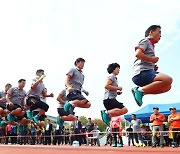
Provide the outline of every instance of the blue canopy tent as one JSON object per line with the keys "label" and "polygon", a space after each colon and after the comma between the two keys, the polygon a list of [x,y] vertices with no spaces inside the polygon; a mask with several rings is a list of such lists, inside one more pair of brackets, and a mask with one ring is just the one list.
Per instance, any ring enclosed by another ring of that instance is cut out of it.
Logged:
{"label": "blue canopy tent", "polygon": [[164,114],[167,120],[168,115],[170,115],[171,114],[169,110],[170,107],[176,107],[177,112],[180,112],[180,101],[179,103],[163,104],[149,104],[147,105],[143,108],[137,111],[130,114],[128,114],[124,115],[124,118],[129,121],[133,120],[132,119],[131,116],[132,114],[136,114],[136,116],[139,120],[140,118],[142,122],[145,123],[150,123],[149,118],[150,120],[150,116],[153,112],[153,107],[157,107],[159,108],[159,112]]}

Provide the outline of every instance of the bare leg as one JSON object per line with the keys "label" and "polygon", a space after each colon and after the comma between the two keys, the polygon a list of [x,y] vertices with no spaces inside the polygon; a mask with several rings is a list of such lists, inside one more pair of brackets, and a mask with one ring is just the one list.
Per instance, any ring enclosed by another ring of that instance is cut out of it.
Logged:
{"label": "bare leg", "polygon": [[2,117],[6,117],[9,111],[5,109],[4,111],[3,109],[3,112],[1,114]]}
{"label": "bare leg", "polygon": [[143,87],[142,86],[142,90],[143,90],[145,94],[158,94],[166,92],[170,90],[171,88],[172,81],[173,79],[169,76],[165,74],[161,73],[157,74],[152,83],[149,84]]}
{"label": "bare leg", "polygon": [[70,115],[66,116],[61,116],[60,118],[64,121],[76,121],[77,119],[77,117],[73,115]]}
{"label": "bare leg", "polygon": [[117,108],[115,108],[111,110],[108,110],[108,113],[111,117],[118,116],[125,114],[128,112],[128,109],[125,107],[121,109]]}
{"label": "bare leg", "polygon": [[19,125],[18,124],[17,122],[12,122],[8,121],[5,123],[15,126]]}
{"label": "bare leg", "polygon": [[36,126],[40,126],[44,127],[45,124],[44,121],[40,121],[37,125],[36,123]]}
{"label": "bare leg", "polygon": [[25,112],[26,111],[20,111],[18,115],[16,116],[24,116]]}
{"label": "bare leg", "polygon": [[45,114],[45,111],[42,109],[40,110],[38,115],[40,116]]}
{"label": "bare leg", "polygon": [[88,103],[79,105],[76,107],[85,108],[90,108],[91,105],[89,101]]}
{"label": "bare leg", "polygon": [[14,110],[10,113],[13,115],[18,116],[21,112],[21,108],[18,108]]}
{"label": "bare leg", "polygon": [[2,114],[3,110],[4,109],[0,107],[0,116]]}
{"label": "bare leg", "polygon": [[24,125],[28,125],[31,121],[28,119],[27,118],[24,124]]}
{"label": "bare leg", "polygon": [[26,118],[24,118],[20,121],[20,125],[24,125],[26,122]]}
{"label": "bare leg", "polygon": [[1,117],[6,117],[8,113],[8,110],[5,109],[4,111],[1,107],[0,109],[0,113]]}
{"label": "bare leg", "polygon": [[74,106],[82,108],[89,108],[91,105],[89,101],[88,103],[86,99],[83,100],[76,100],[73,102]]}

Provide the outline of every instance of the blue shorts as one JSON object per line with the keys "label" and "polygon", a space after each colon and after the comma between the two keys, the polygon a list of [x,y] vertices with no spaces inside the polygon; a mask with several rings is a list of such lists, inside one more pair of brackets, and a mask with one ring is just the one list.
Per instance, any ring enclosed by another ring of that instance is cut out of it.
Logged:
{"label": "blue shorts", "polygon": [[145,71],[141,71],[140,74],[137,75],[132,78],[132,81],[138,86],[142,87],[149,84],[153,82],[153,81],[156,76],[156,74],[160,73],[153,70],[143,70]]}

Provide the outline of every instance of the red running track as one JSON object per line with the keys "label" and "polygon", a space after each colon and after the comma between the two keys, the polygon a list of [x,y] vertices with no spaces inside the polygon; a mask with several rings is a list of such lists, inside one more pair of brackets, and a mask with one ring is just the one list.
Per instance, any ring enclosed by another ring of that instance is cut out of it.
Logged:
{"label": "red running track", "polygon": [[106,146],[98,147],[92,146],[94,147],[88,146],[75,147],[71,146],[67,145],[68,146],[57,146],[49,145],[51,146],[37,145],[0,145],[0,154],[133,154],[131,153],[136,154],[180,154],[180,147],[178,148],[173,149],[172,147],[166,147],[162,148],[158,147],[156,148],[148,147],[142,148],[144,147],[127,147],[129,146],[121,147],[122,148],[118,147],[115,148]]}

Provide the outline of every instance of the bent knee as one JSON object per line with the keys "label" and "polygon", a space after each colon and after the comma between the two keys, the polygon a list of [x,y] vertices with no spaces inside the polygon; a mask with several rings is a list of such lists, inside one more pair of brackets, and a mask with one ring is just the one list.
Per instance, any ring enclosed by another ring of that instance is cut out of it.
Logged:
{"label": "bent knee", "polygon": [[85,105],[86,109],[87,108],[91,107],[91,103],[87,100],[86,99],[82,100],[83,103],[81,104]]}
{"label": "bent knee", "polygon": [[172,77],[168,76],[165,77],[161,80],[165,83],[163,84],[170,85],[171,85],[173,81]]}
{"label": "bent knee", "polygon": [[168,92],[171,88],[173,86],[170,85],[162,89],[163,94],[164,92]]}
{"label": "bent knee", "polygon": [[21,121],[26,121],[26,118],[24,116]]}
{"label": "bent knee", "polygon": [[171,85],[173,81],[172,77],[169,76],[165,74],[161,73],[157,74],[154,80],[155,81],[161,81],[164,83],[162,84]]}
{"label": "bent knee", "polygon": [[25,114],[25,111],[21,111],[22,114]]}
{"label": "bent knee", "polygon": [[123,110],[123,114],[126,114],[128,111],[129,110],[125,107],[121,110]]}
{"label": "bent knee", "polygon": [[172,77],[168,77],[166,80],[166,83],[170,85],[172,84],[173,80],[173,78]]}
{"label": "bent knee", "polygon": [[87,104],[88,109],[89,108],[91,107],[91,103],[89,101]]}
{"label": "bent knee", "polygon": [[3,111],[7,113],[10,112],[6,109]]}
{"label": "bent knee", "polygon": [[23,111],[20,109],[22,108],[18,108],[14,111],[19,112]]}
{"label": "bent knee", "polygon": [[26,123],[29,124],[31,121],[32,120],[26,119]]}
{"label": "bent knee", "polygon": [[72,115],[72,121],[76,121],[77,119],[77,117]]}

